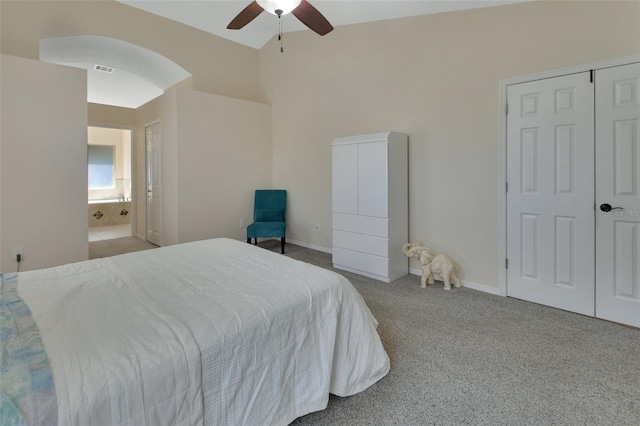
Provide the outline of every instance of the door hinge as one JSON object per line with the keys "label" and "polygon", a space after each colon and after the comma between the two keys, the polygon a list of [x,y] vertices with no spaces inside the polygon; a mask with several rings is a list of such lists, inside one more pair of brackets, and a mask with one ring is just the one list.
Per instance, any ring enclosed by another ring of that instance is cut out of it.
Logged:
{"label": "door hinge", "polygon": [[505,261],[505,269],[508,269],[508,265],[509,261],[508,263],[508,258],[506,258]]}
{"label": "door hinge", "polygon": [[505,192],[509,193],[508,192],[508,182],[505,182]]}
{"label": "door hinge", "polygon": [[594,83],[594,78],[595,70],[590,70],[590,83]]}
{"label": "door hinge", "polygon": [[506,105],[505,103],[505,115],[508,115],[509,110],[508,106],[508,102]]}

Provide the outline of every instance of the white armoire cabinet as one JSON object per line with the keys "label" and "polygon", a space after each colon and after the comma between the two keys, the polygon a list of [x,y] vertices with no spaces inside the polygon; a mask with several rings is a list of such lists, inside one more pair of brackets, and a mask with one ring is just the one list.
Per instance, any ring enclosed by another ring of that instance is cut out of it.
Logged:
{"label": "white armoire cabinet", "polygon": [[408,260],[401,250],[408,239],[408,135],[392,132],[336,138],[332,145],[332,155],[333,267],[388,282],[408,274]]}

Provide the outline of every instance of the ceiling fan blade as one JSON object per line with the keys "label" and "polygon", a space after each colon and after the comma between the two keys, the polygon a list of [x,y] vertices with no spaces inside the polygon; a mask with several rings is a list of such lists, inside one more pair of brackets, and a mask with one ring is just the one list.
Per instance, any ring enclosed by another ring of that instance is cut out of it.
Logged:
{"label": "ceiling fan blade", "polygon": [[322,36],[323,36],[332,31],[333,27],[325,17],[313,6],[307,0],[303,0],[298,7],[292,11],[292,14],[297,17],[300,21],[312,30]]}
{"label": "ceiling fan blade", "polygon": [[255,0],[244,9],[231,21],[227,27],[227,29],[237,30],[242,28],[253,20],[262,13],[263,9]]}

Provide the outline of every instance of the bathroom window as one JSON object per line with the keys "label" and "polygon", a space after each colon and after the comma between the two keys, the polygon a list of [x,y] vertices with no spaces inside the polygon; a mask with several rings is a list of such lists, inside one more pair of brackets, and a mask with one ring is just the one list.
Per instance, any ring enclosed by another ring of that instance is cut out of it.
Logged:
{"label": "bathroom window", "polygon": [[115,154],[115,146],[111,145],[88,145],[88,189],[110,189],[115,188],[115,168],[114,164]]}

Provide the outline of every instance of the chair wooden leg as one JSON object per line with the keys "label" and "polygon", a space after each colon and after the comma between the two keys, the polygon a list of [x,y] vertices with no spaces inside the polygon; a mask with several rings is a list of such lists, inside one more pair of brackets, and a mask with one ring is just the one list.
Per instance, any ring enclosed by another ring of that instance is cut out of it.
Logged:
{"label": "chair wooden leg", "polygon": [[249,243],[251,243],[251,238],[249,237],[247,237],[247,243],[251,244]]}
{"label": "chair wooden leg", "polygon": [[285,250],[285,237],[282,237],[281,240],[281,254],[284,254]]}
{"label": "chair wooden leg", "polygon": [[254,240],[254,245],[257,245],[257,237],[255,237]]}

